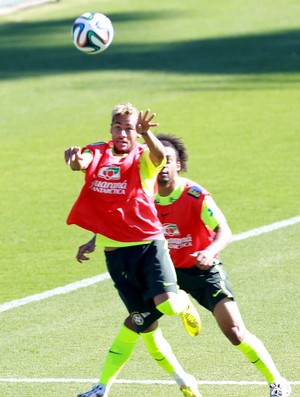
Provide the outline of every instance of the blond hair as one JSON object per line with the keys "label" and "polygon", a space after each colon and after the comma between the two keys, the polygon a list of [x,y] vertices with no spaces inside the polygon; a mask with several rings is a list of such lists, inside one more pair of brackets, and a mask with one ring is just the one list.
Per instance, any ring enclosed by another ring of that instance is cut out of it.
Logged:
{"label": "blond hair", "polygon": [[127,103],[122,103],[115,106],[112,111],[112,122],[113,122],[116,116],[119,115],[134,115],[138,116],[139,112],[137,108],[135,107],[130,103],[126,102]]}

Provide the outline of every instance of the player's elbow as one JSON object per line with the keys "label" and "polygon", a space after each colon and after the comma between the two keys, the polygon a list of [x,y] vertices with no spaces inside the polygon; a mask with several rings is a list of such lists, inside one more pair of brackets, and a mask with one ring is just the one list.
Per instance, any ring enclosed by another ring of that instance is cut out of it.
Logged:
{"label": "player's elbow", "polygon": [[227,245],[232,242],[233,236],[232,232],[227,222],[223,222],[218,225],[218,231],[220,235],[221,235],[223,240],[226,241],[226,245]]}
{"label": "player's elbow", "polygon": [[157,152],[156,151],[155,155],[151,153],[150,156],[150,158],[152,162],[156,167],[161,166],[165,158],[165,155],[163,153]]}
{"label": "player's elbow", "polygon": [[228,224],[226,224],[227,226],[227,232],[228,244],[232,242],[233,238],[233,234]]}

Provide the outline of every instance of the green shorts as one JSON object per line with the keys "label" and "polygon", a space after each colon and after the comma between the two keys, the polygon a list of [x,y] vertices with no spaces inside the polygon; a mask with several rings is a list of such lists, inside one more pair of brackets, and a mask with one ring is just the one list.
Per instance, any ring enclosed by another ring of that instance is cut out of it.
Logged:
{"label": "green shorts", "polygon": [[190,268],[176,268],[178,286],[187,292],[202,306],[212,312],[216,304],[224,298],[228,298],[234,300],[234,294],[229,281],[227,274],[223,268],[222,263],[213,266],[210,270],[205,271],[200,269],[195,266]]}
{"label": "green shorts", "polygon": [[156,240],[148,244],[124,247],[111,251],[105,251],[106,262],[108,270],[116,288],[127,309],[138,332],[142,332],[163,315],[157,310],[152,299],[158,295],[167,292],[177,292],[177,288],[176,274],[167,249],[167,245],[166,241]]}

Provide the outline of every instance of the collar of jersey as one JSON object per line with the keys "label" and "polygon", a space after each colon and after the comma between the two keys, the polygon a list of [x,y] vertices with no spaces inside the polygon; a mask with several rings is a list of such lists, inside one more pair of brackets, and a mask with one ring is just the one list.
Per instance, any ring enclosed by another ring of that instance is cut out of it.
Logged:
{"label": "collar of jersey", "polygon": [[165,206],[169,205],[173,203],[180,197],[184,190],[186,185],[186,179],[182,177],[178,177],[177,184],[175,188],[171,193],[170,195],[166,196],[160,196],[158,193],[155,197],[155,202],[161,206]]}
{"label": "collar of jersey", "polygon": [[111,151],[112,149],[113,156],[122,157],[127,157],[128,155],[128,153],[116,153],[114,147],[115,146],[111,146]]}

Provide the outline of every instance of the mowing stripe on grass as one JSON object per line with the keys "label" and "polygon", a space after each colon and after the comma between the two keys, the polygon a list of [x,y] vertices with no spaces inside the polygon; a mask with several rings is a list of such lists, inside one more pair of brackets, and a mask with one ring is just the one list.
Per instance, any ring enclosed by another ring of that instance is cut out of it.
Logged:
{"label": "mowing stripe on grass", "polygon": [[[20,299],[5,303],[0,305],[0,312],[2,312],[16,308],[27,304],[33,302],[38,301],[52,297],[57,295],[66,294],[73,291],[83,288],[87,287],[96,283],[101,282],[105,280],[111,278],[107,272],[102,274],[66,285],[62,287],[58,287],[54,289]],[[289,219],[276,222],[269,225],[264,226],[247,231],[233,236],[233,241],[238,241],[270,232],[282,228],[293,225],[300,222],[300,215]]]}
{"label": "mowing stripe on grass", "polygon": [[56,2],[60,0],[0,0],[0,15],[4,15],[9,14],[20,11],[24,9],[50,2]]}

